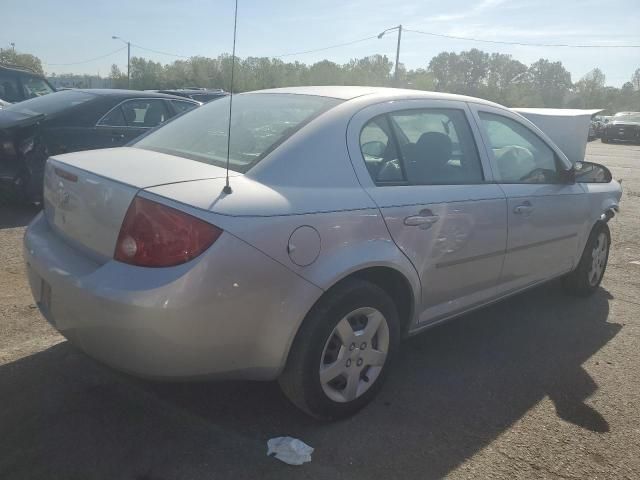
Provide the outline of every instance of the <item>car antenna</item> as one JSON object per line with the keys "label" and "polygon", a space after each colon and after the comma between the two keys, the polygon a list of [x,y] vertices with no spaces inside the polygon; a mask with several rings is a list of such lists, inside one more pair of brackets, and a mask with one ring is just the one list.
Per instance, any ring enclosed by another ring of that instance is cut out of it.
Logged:
{"label": "car antenna", "polygon": [[233,193],[229,181],[229,173],[230,151],[231,129],[233,93],[234,81],[235,54],[236,48],[237,15],[238,11],[238,0],[235,0],[234,23],[233,43],[232,54],[231,81],[229,107],[228,135],[227,140],[226,176],[226,182],[222,193],[229,194]]}

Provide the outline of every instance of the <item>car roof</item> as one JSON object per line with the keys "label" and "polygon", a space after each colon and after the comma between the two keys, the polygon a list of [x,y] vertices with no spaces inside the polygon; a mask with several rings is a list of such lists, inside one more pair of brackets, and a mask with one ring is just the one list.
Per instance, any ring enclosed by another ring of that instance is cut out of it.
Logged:
{"label": "car roof", "polygon": [[[111,96],[115,96],[123,98],[145,98],[149,97],[158,98],[163,98],[179,100],[185,100],[185,98],[183,97],[156,92],[121,89],[74,89],[72,90],[88,93],[93,95],[106,97]],[[192,101],[191,99],[186,99]]]}
{"label": "car roof", "polygon": [[44,78],[44,75],[33,70],[27,67],[17,65],[2,63],[4,64],[0,64],[0,70],[9,71],[36,77],[40,78]]}
{"label": "car roof", "polygon": [[344,100],[350,100],[365,96],[375,96],[376,100],[404,98],[411,98],[449,100],[453,100],[485,104],[504,108],[504,106],[485,100],[473,97],[439,92],[383,87],[355,86],[302,86],[300,87],[289,87],[260,90],[247,93],[258,93],[262,94],[275,93],[310,95],[328,97]]}

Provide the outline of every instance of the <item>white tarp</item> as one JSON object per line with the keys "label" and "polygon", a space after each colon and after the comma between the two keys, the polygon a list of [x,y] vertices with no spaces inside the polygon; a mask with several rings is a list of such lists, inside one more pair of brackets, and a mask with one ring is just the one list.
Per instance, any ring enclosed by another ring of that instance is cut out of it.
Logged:
{"label": "white tarp", "polygon": [[513,108],[512,110],[522,115],[543,131],[563,152],[572,163],[584,160],[588,136],[589,127],[592,116],[602,111],[601,109],[597,110],[536,108]]}

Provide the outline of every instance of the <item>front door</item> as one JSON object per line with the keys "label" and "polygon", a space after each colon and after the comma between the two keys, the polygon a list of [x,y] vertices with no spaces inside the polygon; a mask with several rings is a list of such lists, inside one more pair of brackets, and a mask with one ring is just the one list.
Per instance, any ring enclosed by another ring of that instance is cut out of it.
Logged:
{"label": "front door", "polygon": [[570,163],[543,138],[543,134],[527,125],[514,114],[490,107],[476,106],[474,110],[487,146],[496,180],[504,191],[508,201],[508,244],[501,281],[502,288],[509,290],[521,288],[570,271],[577,263],[578,242],[583,230],[588,207],[584,187],[567,179],[566,171],[570,168]]}
{"label": "front door", "polygon": [[370,107],[355,115],[349,126],[349,150],[361,183],[380,209],[393,240],[414,265],[421,279],[422,293],[419,323],[427,323],[468,308],[493,296],[500,274],[506,246],[506,199],[501,189],[492,182],[486,154],[476,146],[467,106],[464,102],[409,100]]}

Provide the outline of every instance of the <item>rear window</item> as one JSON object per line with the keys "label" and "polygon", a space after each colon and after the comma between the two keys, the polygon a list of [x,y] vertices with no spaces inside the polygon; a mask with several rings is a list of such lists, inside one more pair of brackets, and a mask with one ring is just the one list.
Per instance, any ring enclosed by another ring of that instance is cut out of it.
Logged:
{"label": "rear window", "polygon": [[34,98],[6,107],[6,110],[14,111],[29,115],[36,115],[43,114],[50,116],[76,106],[87,102],[96,98],[96,96],[81,91],[67,90],[66,91],[56,92],[39,97]]}
{"label": "rear window", "polygon": [[[242,173],[247,171],[289,137],[311,120],[341,102],[341,100],[326,97],[291,94],[241,94],[233,97],[231,124],[231,142],[229,160],[229,169]],[[134,146],[140,148],[171,154],[222,167],[226,166],[229,111],[230,96],[200,107],[179,117],[141,139]]]}
{"label": "rear window", "polygon": [[640,113],[632,112],[628,112],[630,113],[620,113],[615,115],[614,118],[617,121],[625,121],[640,122]]}

